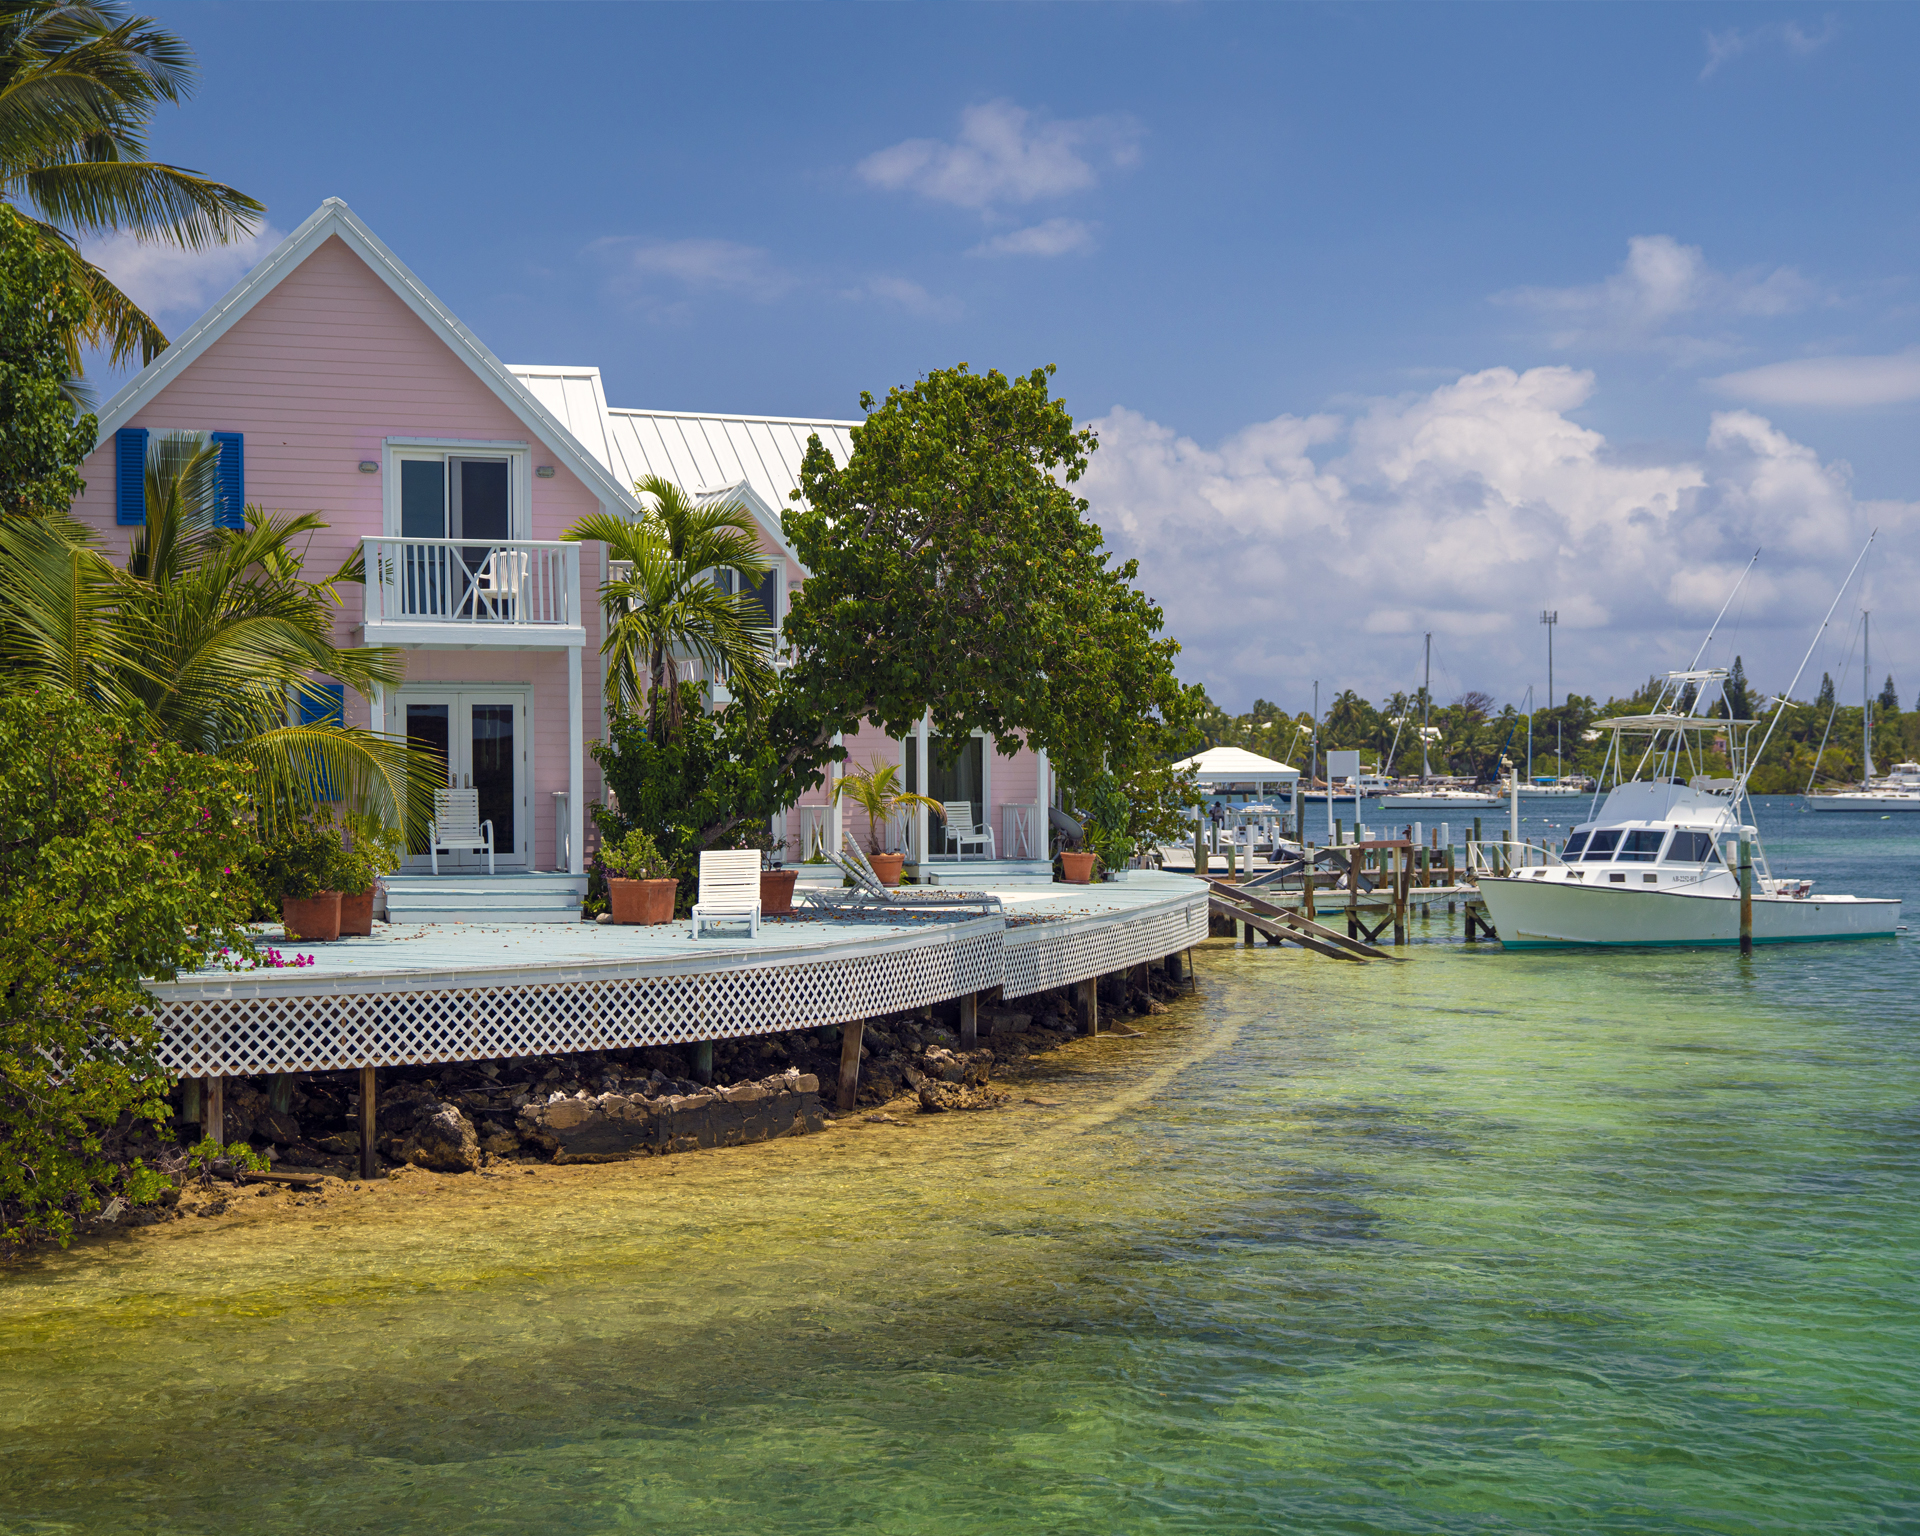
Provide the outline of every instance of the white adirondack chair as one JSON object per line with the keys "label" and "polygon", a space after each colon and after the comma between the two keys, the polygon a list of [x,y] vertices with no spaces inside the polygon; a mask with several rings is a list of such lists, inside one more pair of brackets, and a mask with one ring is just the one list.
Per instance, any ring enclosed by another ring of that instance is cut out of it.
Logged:
{"label": "white adirondack chair", "polygon": [[433,875],[438,875],[437,859],[439,851],[487,853],[489,877],[494,874],[495,858],[492,820],[480,821],[478,807],[478,791],[473,789],[442,789],[435,792],[435,816],[430,826],[430,859]]}
{"label": "white adirondack chair", "polygon": [[948,802],[943,804],[943,817],[946,844],[957,848],[958,853],[963,857],[969,844],[984,849],[989,858],[994,857],[994,841],[991,828],[975,824],[971,802]]}
{"label": "white adirondack chair", "polygon": [[476,574],[476,592],[478,601],[484,603],[492,619],[499,622],[516,622],[519,617],[519,606],[523,591],[529,582],[531,557],[527,551],[493,550]]}
{"label": "white adirondack chair", "polygon": [[756,937],[761,914],[760,891],[761,854],[756,849],[728,851],[707,851],[700,855],[698,897],[692,912],[692,936],[697,939],[703,927],[726,923],[747,923],[750,937]]}

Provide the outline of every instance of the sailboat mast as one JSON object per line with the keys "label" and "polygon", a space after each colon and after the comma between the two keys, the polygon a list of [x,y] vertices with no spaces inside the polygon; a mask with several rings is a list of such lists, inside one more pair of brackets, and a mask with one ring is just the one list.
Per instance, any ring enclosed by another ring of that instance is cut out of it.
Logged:
{"label": "sailboat mast", "polygon": [[1430,704],[1431,660],[1431,632],[1425,635],[1425,660],[1422,705],[1422,778],[1423,784],[1432,778],[1428,753],[1428,724]]}
{"label": "sailboat mast", "polygon": [[1869,787],[1873,773],[1873,766],[1871,754],[1871,709],[1872,705],[1870,647],[1870,611],[1863,610],[1863,763],[1862,789]]}

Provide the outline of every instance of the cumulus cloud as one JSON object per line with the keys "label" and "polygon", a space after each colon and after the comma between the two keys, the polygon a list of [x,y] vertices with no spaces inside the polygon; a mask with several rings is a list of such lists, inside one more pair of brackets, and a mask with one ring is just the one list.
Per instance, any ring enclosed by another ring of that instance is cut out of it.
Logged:
{"label": "cumulus cloud", "polygon": [[1435,633],[1436,689],[1482,687],[1505,699],[1546,683],[1537,616],[1543,606],[1560,610],[1557,689],[1605,693],[1685,662],[1755,546],[1768,552],[1747,588],[1732,639],[1762,686],[1782,687],[1869,525],[1920,525],[1920,506],[1856,501],[1846,472],[1746,410],[1718,414],[1698,452],[1625,454],[1571,417],[1592,393],[1593,375],[1559,366],[1518,372],[1500,367],[1461,377],[1429,392],[1379,403],[1358,416],[1284,416],[1245,428],[1210,448],[1123,406],[1094,422],[1102,444],[1080,486],[1115,550],[1141,561],[1141,579],[1183,644],[1182,673],[1234,708],[1262,695],[1303,708],[1313,679],[1379,696],[1417,683],[1423,631]]}
{"label": "cumulus cloud", "polygon": [[1853,408],[1896,404],[1920,399],[1920,347],[1881,356],[1830,356],[1781,362],[1730,373],[1708,381],[1710,386],[1730,396],[1766,404]]}
{"label": "cumulus cloud", "polygon": [[1683,245],[1667,234],[1630,238],[1626,260],[1616,272],[1598,283],[1565,287],[1525,287],[1494,295],[1494,302],[1539,314],[1548,325],[1548,339],[1554,347],[1663,351],[1682,361],[1728,353],[1736,345],[1729,336],[1695,336],[1680,329],[1681,322],[1719,322],[1784,316],[1809,307],[1822,298],[1819,288],[1790,267],[1725,274],[1710,267],[1699,246]]}
{"label": "cumulus cloud", "polygon": [[1050,121],[1008,100],[996,100],[964,108],[956,140],[910,139],[868,155],[855,170],[869,184],[888,191],[912,191],[927,198],[982,212],[1083,191],[1096,185],[1105,169],[1130,165],[1137,159],[1140,127],[1124,115]]}
{"label": "cumulus cloud", "polygon": [[1728,63],[1757,48],[1777,46],[1791,57],[1804,58],[1818,52],[1838,35],[1837,19],[1829,15],[1819,33],[1810,33],[1796,22],[1771,23],[1744,30],[1737,27],[1705,32],[1706,59],[1700,74],[1702,80],[1710,78]]}
{"label": "cumulus cloud", "polygon": [[144,311],[155,317],[188,315],[195,317],[228,291],[285,238],[285,232],[268,225],[249,238],[196,252],[161,243],[140,241],[125,232],[83,242],[83,253]]}
{"label": "cumulus cloud", "polygon": [[998,235],[970,249],[967,255],[984,257],[1013,256],[1051,257],[1085,252],[1092,249],[1095,238],[1095,227],[1083,221],[1067,218],[1051,218],[1041,223]]}
{"label": "cumulus cloud", "polygon": [[791,289],[794,280],[761,248],[721,239],[695,238],[667,241],[648,241],[625,237],[603,237],[588,248],[607,262],[630,284],[650,288],[663,280],[686,291],[731,293],[762,301],[778,298]]}

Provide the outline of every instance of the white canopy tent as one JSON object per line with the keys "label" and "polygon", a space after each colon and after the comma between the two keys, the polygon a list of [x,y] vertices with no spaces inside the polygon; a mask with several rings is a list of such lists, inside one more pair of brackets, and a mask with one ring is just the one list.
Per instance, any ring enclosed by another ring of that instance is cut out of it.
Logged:
{"label": "white canopy tent", "polygon": [[1263,796],[1270,785],[1288,794],[1301,776],[1300,770],[1241,748],[1221,746],[1209,749],[1173,765],[1177,771],[1193,770],[1200,788],[1215,794],[1243,791],[1252,796]]}

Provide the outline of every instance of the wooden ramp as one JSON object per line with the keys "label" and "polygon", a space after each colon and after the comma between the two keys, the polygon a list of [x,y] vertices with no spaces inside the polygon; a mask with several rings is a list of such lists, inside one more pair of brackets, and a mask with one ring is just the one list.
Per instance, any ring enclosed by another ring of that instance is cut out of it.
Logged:
{"label": "wooden ramp", "polygon": [[1358,961],[1377,959],[1398,961],[1404,959],[1376,946],[1354,939],[1239,887],[1222,882],[1209,882],[1209,904],[1212,914],[1242,922],[1276,940],[1293,943],[1330,957]]}

